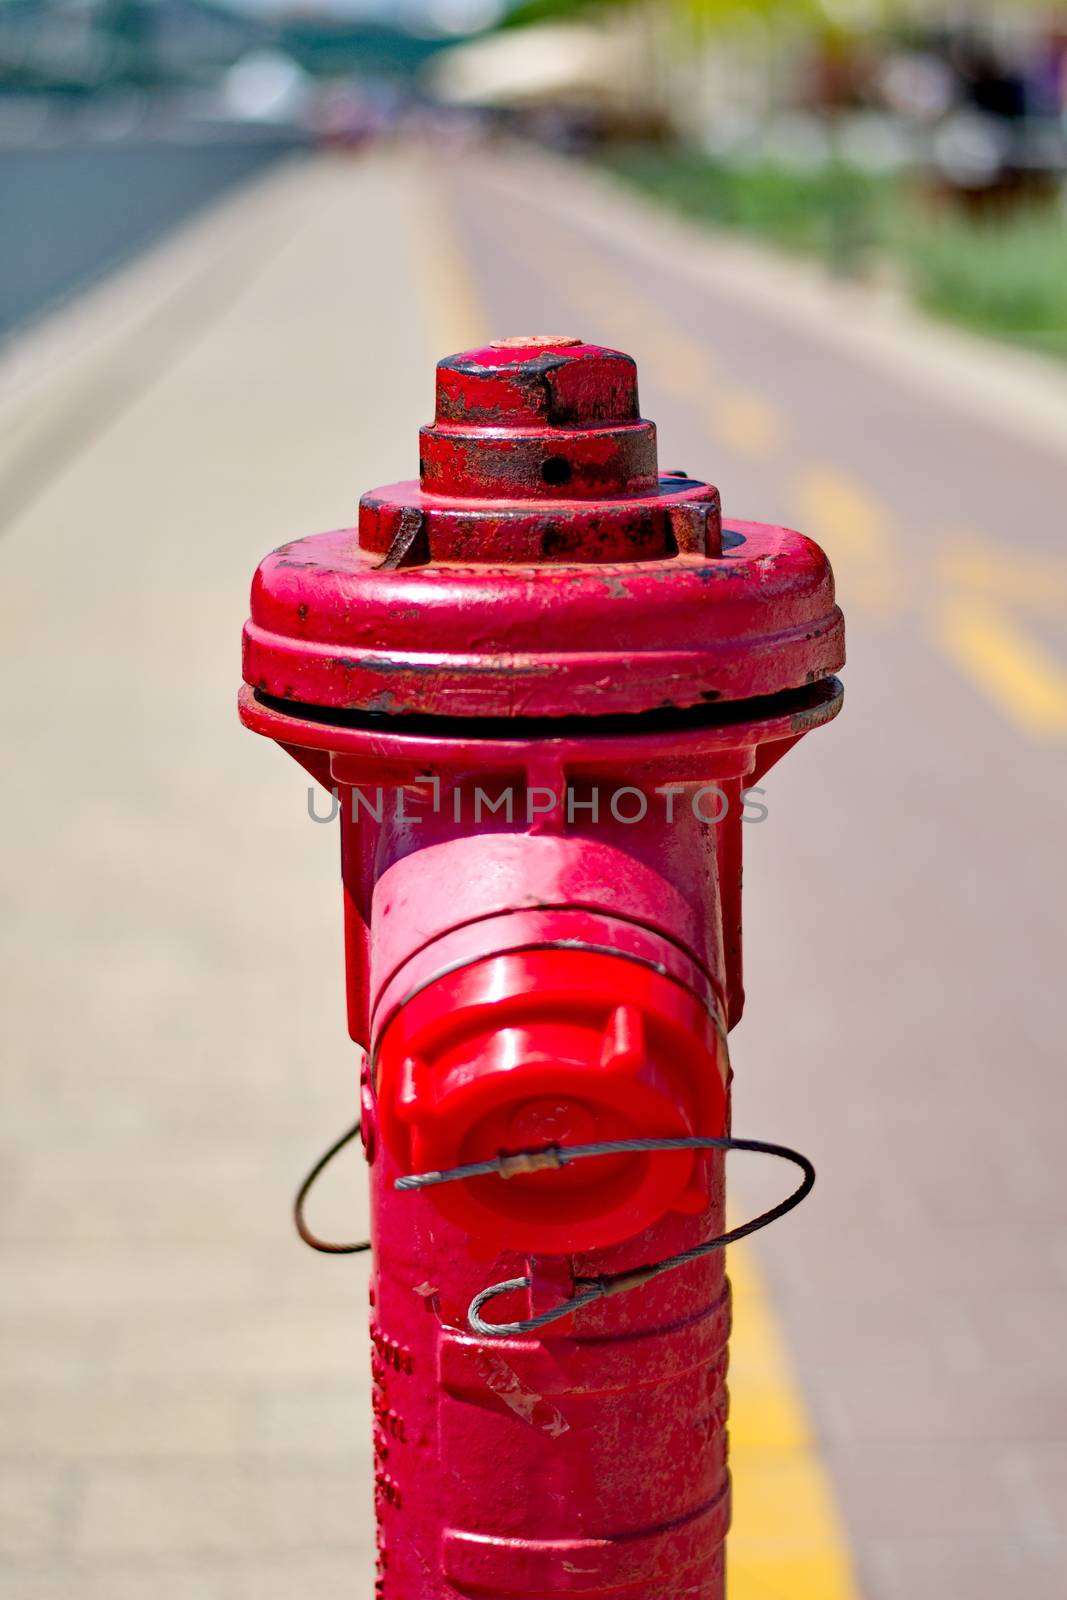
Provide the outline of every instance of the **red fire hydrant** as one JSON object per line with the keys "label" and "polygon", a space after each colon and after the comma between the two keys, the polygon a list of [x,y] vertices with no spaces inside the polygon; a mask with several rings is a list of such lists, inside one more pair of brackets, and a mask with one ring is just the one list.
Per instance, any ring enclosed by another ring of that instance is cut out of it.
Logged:
{"label": "red fire hydrant", "polygon": [[356,528],[301,539],[272,553],[257,570],[245,638],[242,721],[281,744],[337,798],[341,824],[350,1032],[363,1051],[362,1130],[372,1184],[372,1326],[380,1600],[569,1596],[720,1600],[728,1519],[726,1346],[731,1311],[721,1249],[729,1080],[726,1035],[741,1013],[741,847],[745,793],[802,735],[838,712],[844,628],[824,554],[799,533],[722,518],[717,490],[678,473],[658,474],[654,425],[640,418],[633,360],[573,338],[507,339],[438,364],[436,422],[421,432],[420,478],[365,495]]}

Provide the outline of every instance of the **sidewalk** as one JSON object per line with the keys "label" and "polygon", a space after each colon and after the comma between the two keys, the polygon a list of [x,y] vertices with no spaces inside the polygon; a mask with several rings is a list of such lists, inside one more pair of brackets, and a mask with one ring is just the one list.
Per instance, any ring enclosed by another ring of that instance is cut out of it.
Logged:
{"label": "sidewalk", "polygon": [[[431,348],[414,279],[418,185],[402,161],[289,168],[202,222],[180,241],[184,273],[175,285],[169,256],[131,270],[102,336],[54,349],[4,466],[23,503],[0,547],[8,784],[4,794],[7,1018],[0,1159],[0,1597],[15,1600],[284,1600],[370,1593],[374,1568],[363,1268],[313,1257],[292,1236],[287,1204],[301,1168],[352,1118],[353,1056],[344,1036],[336,837],[307,820],[304,782],[291,762],[238,728],[234,706],[248,583],[258,557],[289,536],[350,520],[361,488],[405,473],[432,391]],[[317,1224],[347,1233],[363,1224],[356,1164],[320,1197]],[[367,214],[394,249],[365,248]]]}

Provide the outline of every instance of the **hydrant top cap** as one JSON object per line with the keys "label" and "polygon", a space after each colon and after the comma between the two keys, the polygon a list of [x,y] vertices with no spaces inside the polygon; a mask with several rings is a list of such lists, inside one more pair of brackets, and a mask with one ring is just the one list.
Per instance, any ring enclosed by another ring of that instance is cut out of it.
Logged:
{"label": "hydrant top cap", "polygon": [[624,352],[584,342],[572,336],[528,335],[493,343],[444,358],[437,365],[436,426],[565,428],[640,424],[636,363]]}

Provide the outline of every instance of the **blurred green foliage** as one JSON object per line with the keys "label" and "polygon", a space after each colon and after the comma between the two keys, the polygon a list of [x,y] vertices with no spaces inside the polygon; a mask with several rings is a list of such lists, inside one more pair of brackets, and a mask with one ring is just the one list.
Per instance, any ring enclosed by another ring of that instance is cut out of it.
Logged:
{"label": "blurred green foliage", "polygon": [[519,0],[502,18],[498,26],[502,28],[520,27],[544,22],[585,17],[598,11],[617,10],[633,4],[635,0]]}
{"label": "blurred green foliage", "polygon": [[792,249],[824,254],[839,262],[842,248],[850,255],[877,243],[885,231],[885,215],[891,186],[860,173],[855,167],[836,161],[813,171],[794,170],[771,162],[738,164],[718,162],[694,150],[641,147],[622,148],[606,155],[605,162],[621,176],[682,213],[708,223],[737,228]]}
{"label": "blurred green foliage", "polygon": [[[840,0],[658,0],[659,8],[699,26],[731,25],[751,18],[755,13],[768,18],[778,16],[791,23],[804,22],[843,35],[867,34],[883,27],[914,22],[916,14],[915,0],[869,0],[851,7]],[[620,10],[648,4],[648,0],[517,0],[501,21],[500,27],[512,27],[554,19],[586,16],[597,11]],[[998,11],[1003,19],[1013,12],[1046,14],[1051,9],[1048,0],[998,0]],[[951,4],[930,7],[930,21],[935,22],[938,10],[950,16]]]}
{"label": "blurred green foliage", "polygon": [[1067,357],[1067,219],[1059,205],[1002,211],[980,219],[921,195],[904,179],[872,176],[840,161],[808,171],[769,162],[725,163],[691,150],[638,147],[611,151],[601,159],[614,173],[679,212],[704,223],[736,229],[774,245],[825,258],[835,271],[858,275],[880,266],[894,269],[918,301],[933,312],[980,330]]}
{"label": "blurred green foliage", "polygon": [[1059,209],[1030,209],[996,219],[976,220],[953,216],[919,216],[912,210],[905,212],[894,241],[916,298],[930,309],[948,318],[1067,358],[1067,219]]}

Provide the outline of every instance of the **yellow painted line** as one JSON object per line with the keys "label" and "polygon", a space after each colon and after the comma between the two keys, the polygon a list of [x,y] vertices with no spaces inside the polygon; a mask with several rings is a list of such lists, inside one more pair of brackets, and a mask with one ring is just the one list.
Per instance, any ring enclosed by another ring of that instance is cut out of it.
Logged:
{"label": "yellow painted line", "polygon": [[600,264],[596,264],[580,283],[571,282],[568,287],[571,298],[588,309],[596,327],[612,330],[604,336],[607,343],[635,355],[640,370],[667,392],[691,398],[707,393],[713,382],[714,365],[708,353],[661,315],[654,304],[633,293]]}
{"label": "yellow painted line", "polygon": [[429,242],[429,248],[416,251],[416,272],[429,334],[434,348],[433,360],[481,345],[491,338],[507,337],[516,330],[506,329],[492,334],[486,327],[484,313],[458,232],[445,214],[443,206],[424,185],[420,190],[419,201],[424,218],[422,234]]}
{"label": "yellow painted line", "polygon": [[800,526],[826,551],[848,597],[876,615],[886,616],[896,610],[901,600],[900,562],[885,509],[865,489],[845,474],[827,467],[813,467],[800,473],[793,490],[798,505]]}
{"label": "yellow painted line", "polygon": [[958,593],[944,602],[936,620],[936,641],[961,672],[1011,720],[1039,739],[1061,739],[1067,736],[1067,674],[1061,662],[1013,625],[997,602],[981,595]]}
{"label": "yellow painted line", "polygon": [[712,432],[719,440],[738,453],[760,459],[768,459],[781,450],[785,439],[785,422],[776,407],[755,392],[732,388],[727,389],[713,398],[709,414],[709,424]]}
{"label": "yellow painted line", "polygon": [[[686,333],[670,316],[664,313],[654,299],[636,292],[603,254],[590,249],[567,233],[559,259],[566,261],[566,291],[571,301],[591,318],[589,330],[576,329],[587,337],[602,337],[606,343],[634,354],[641,371],[665,391],[692,398],[708,392],[713,380],[714,362],[706,347]],[[552,265],[549,249],[528,262],[556,287],[558,276]]]}
{"label": "yellow painted line", "polygon": [[866,557],[882,554],[888,537],[884,512],[862,487],[836,469],[816,466],[802,473],[797,484],[798,495],[825,532],[828,540],[832,540],[843,554],[858,553]]}
{"label": "yellow painted line", "polygon": [[1022,550],[1008,542],[996,544],[968,530],[956,530],[946,536],[938,560],[938,576],[948,586],[981,591],[1002,603],[1009,603],[1041,615],[1058,616],[1067,611],[1067,563],[1060,557],[1034,550]]}
{"label": "yellow painted line", "polygon": [[733,1524],[727,1547],[729,1600],[860,1600],[830,1477],[821,1461],[782,1336],[750,1246],[729,1250],[729,1272],[734,1294],[734,1327],[730,1349],[730,1459],[733,1478]]}
{"label": "yellow painted line", "polygon": [[[713,366],[709,358],[695,346],[677,338],[670,342],[660,337],[652,330],[647,330],[639,364],[640,369],[649,373],[658,387],[667,393],[684,398],[697,399],[711,390],[715,382]],[[641,348],[635,335],[634,346]]]}
{"label": "yellow painted line", "polygon": [[[734,1292],[735,1319],[730,1356],[730,1452],[735,1522],[728,1542],[729,1600],[859,1600],[845,1538],[829,1477],[822,1463],[777,1323],[750,1248],[732,1247],[728,1263]],[[429,256],[435,281],[425,296],[431,336],[441,352],[458,349],[484,338],[484,324],[459,242],[440,214]],[[438,277],[438,264],[447,259],[447,273]]]}

